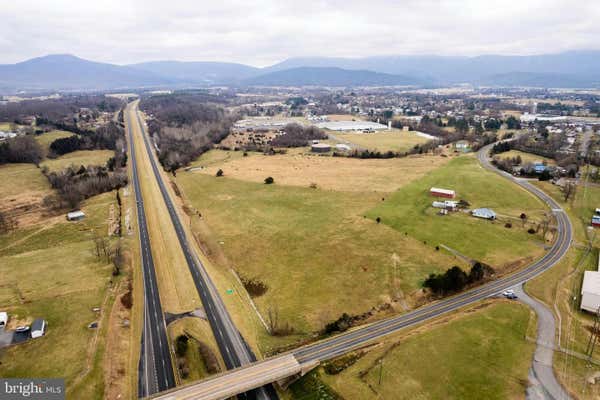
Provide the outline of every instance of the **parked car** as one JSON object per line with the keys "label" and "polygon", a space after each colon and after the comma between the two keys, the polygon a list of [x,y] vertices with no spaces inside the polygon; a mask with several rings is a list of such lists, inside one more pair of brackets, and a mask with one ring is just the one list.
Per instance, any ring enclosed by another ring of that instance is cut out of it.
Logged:
{"label": "parked car", "polygon": [[20,333],[24,333],[29,331],[30,329],[30,327],[28,326],[18,326],[15,330],[15,332]]}

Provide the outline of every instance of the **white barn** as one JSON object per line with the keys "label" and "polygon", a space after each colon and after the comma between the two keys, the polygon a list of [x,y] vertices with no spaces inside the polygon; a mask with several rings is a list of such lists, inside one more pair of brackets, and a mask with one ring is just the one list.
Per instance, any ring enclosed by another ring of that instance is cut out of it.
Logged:
{"label": "white barn", "polygon": [[600,307],[600,260],[599,258],[598,271],[585,271],[581,291],[581,300],[580,309],[586,311],[596,313]]}

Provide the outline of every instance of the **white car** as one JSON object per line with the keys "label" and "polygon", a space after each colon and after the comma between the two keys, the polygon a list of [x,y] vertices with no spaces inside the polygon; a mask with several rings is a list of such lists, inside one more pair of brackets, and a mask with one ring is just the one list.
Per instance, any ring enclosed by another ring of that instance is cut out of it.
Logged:
{"label": "white car", "polygon": [[502,294],[504,297],[510,297],[514,296],[514,290],[510,289],[503,291]]}

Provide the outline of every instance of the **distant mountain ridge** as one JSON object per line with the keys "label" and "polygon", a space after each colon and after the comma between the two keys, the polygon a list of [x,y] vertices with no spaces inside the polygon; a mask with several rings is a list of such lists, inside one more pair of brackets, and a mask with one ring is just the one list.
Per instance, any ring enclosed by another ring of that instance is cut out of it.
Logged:
{"label": "distant mountain ridge", "polygon": [[139,87],[171,84],[174,80],[158,76],[150,72],[138,70],[125,66],[88,61],[71,55],[49,55],[51,56],[40,57],[14,64],[0,65],[0,88],[4,87],[31,90],[59,89],[76,90],[109,89],[123,87]]}
{"label": "distant mountain ridge", "polygon": [[127,65],[130,67],[152,73],[156,75],[171,79],[193,83],[207,84],[236,82],[256,76],[263,71],[259,68],[253,67],[242,64],[221,62],[191,62],[169,61],[156,61]]}
{"label": "distant mountain ridge", "polygon": [[20,63],[0,65],[0,91],[35,90],[111,90],[122,88],[176,88],[213,85],[336,86],[432,85],[441,86],[462,83],[485,86],[586,87],[600,87],[600,51],[572,51],[555,54],[524,56],[508,56],[488,55],[473,57],[435,56],[384,56],[357,58],[338,58],[314,57],[292,58],[265,68],[258,68],[242,64],[222,62],[197,62],[157,61],[126,65],[117,65],[90,61],[70,55],[52,55],[35,58]]}
{"label": "distant mountain ridge", "polygon": [[[351,70],[362,69],[391,74],[414,76],[440,85],[462,83],[478,84],[482,81],[492,85],[504,83],[507,79],[499,77],[513,74],[512,82],[517,85],[537,80],[543,86],[552,86],[557,83],[561,86],[571,83],[577,83],[577,86],[596,84],[600,77],[600,51],[572,51],[556,54],[521,56],[486,55],[471,57],[423,55],[397,56],[382,56],[358,58],[329,58],[323,57],[291,58],[267,68],[272,71],[282,70],[304,66],[323,67],[337,67]],[[562,75],[562,79],[556,78]],[[493,79],[497,76],[498,80]]]}
{"label": "distant mountain ridge", "polygon": [[425,83],[424,81],[406,76],[382,73],[365,70],[348,70],[335,67],[299,67],[271,72],[245,80],[241,83],[252,86],[398,86],[421,85]]}

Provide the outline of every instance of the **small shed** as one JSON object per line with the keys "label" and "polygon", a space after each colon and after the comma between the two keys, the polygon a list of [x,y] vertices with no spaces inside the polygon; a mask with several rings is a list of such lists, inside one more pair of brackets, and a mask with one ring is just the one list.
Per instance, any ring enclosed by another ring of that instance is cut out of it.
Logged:
{"label": "small shed", "polygon": [[311,151],[317,153],[326,153],[330,151],[331,151],[331,147],[329,144],[323,143],[317,143],[311,145]]}
{"label": "small shed", "polygon": [[431,188],[430,189],[430,195],[437,197],[454,198],[455,196],[455,192],[456,191],[447,189],[433,187]]}
{"label": "small shed", "polygon": [[77,221],[81,220],[85,218],[85,213],[80,210],[76,210],[78,211],[74,211],[67,213],[67,220],[72,221]]}
{"label": "small shed", "polygon": [[8,316],[7,312],[0,312],[0,328],[5,328],[8,321]]}
{"label": "small shed", "polygon": [[495,220],[496,218],[496,213],[492,210],[488,208],[478,208],[480,209],[475,209],[471,211],[471,214],[475,217],[491,220]]}
{"label": "small shed", "polygon": [[46,327],[47,329],[47,324],[45,320],[43,319],[35,319],[31,325],[31,337],[34,338],[38,338],[45,335]]}

